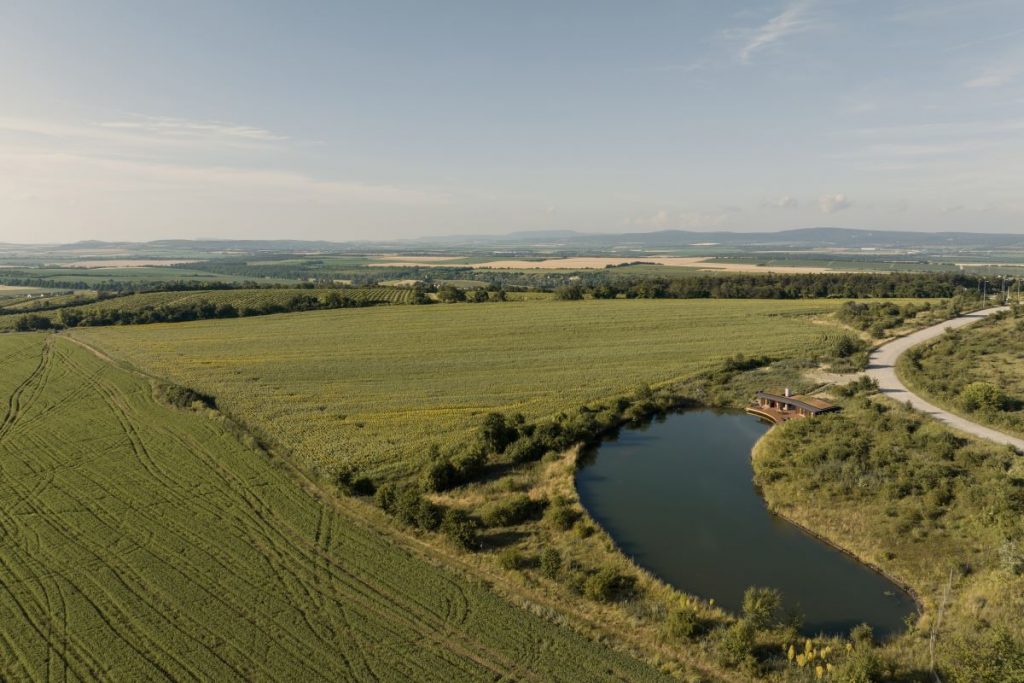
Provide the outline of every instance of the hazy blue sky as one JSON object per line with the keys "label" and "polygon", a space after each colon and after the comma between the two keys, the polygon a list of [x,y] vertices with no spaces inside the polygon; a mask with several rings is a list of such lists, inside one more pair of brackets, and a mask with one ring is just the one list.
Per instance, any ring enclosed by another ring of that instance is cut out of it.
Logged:
{"label": "hazy blue sky", "polygon": [[3,0],[0,11],[0,241],[222,237],[379,238],[557,228],[609,231],[667,228],[761,230],[820,225],[925,230],[1024,231],[1024,1],[885,0],[587,2],[284,2]]}

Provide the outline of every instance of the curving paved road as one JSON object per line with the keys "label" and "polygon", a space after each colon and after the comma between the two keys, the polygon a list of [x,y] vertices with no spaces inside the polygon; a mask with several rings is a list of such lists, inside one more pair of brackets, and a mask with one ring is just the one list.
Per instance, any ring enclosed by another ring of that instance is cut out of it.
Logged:
{"label": "curving paved road", "polygon": [[1020,452],[1024,452],[1024,439],[1013,437],[991,428],[978,424],[933,405],[910,391],[898,378],[895,371],[895,365],[899,357],[910,348],[941,335],[949,328],[957,328],[974,323],[1008,307],[995,307],[967,314],[918,331],[880,346],[870,354],[867,374],[878,382],[879,388],[886,396],[900,402],[910,402],[913,407],[963,432],[1001,444],[1010,445]]}

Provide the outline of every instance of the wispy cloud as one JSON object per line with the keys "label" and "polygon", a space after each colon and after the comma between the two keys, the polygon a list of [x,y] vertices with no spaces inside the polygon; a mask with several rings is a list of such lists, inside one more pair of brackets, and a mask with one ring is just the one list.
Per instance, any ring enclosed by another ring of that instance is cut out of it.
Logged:
{"label": "wispy cloud", "polygon": [[790,209],[799,207],[799,202],[796,198],[789,195],[783,195],[783,196],[767,201],[762,205],[769,208]]}
{"label": "wispy cloud", "polygon": [[283,141],[289,138],[276,134],[264,128],[213,121],[192,121],[178,118],[141,116],[132,119],[100,123],[103,128],[137,131],[175,138],[215,138],[263,142]]}
{"label": "wispy cloud", "polygon": [[1003,64],[990,67],[975,77],[969,80],[964,83],[965,87],[972,88],[995,88],[1004,86],[1015,80],[1020,71],[1020,67],[1015,64]]}
{"label": "wispy cloud", "polygon": [[739,60],[744,63],[748,63],[756,52],[778,43],[791,36],[809,31],[820,26],[819,22],[809,13],[816,0],[796,0],[788,5],[783,11],[758,28],[752,31],[746,41],[740,49],[738,55]]}
{"label": "wispy cloud", "polygon": [[823,213],[830,214],[849,208],[852,203],[843,192],[835,194],[827,194],[820,197],[819,202],[819,208]]}

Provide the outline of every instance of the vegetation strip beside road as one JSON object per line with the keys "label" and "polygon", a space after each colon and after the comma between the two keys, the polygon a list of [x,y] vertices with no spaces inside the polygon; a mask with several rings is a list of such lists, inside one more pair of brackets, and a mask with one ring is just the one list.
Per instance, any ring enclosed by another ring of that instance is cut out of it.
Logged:
{"label": "vegetation strip beside road", "polygon": [[887,397],[900,402],[908,402],[916,409],[960,431],[1001,444],[1008,445],[1024,453],[1024,440],[982,425],[930,403],[907,387],[896,372],[896,366],[901,355],[910,349],[945,334],[947,330],[960,328],[980,321],[987,317],[1009,309],[1005,307],[995,307],[964,315],[924,329],[882,345],[872,352],[869,358],[868,376],[877,381],[879,388]]}

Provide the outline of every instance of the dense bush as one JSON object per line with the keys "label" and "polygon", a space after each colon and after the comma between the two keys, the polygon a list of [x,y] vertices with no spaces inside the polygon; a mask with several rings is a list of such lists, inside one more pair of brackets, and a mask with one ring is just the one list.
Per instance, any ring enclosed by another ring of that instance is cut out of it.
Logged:
{"label": "dense bush", "polygon": [[467,550],[475,550],[478,546],[477,534],[478,524],[467,513],[458,509],[451,508],[444,511],[440,524],[440,531],[451,541],[460,548]]}
{"label": "dense bush", "polygon": [[488,527],[496,527],[511,526],[525,521],[537,515],[539,511],[543,509],[543,502],[533,500],[525,494],[519,494],[504,500],[491,503],[483,507],[479,514],[484,525]]}

